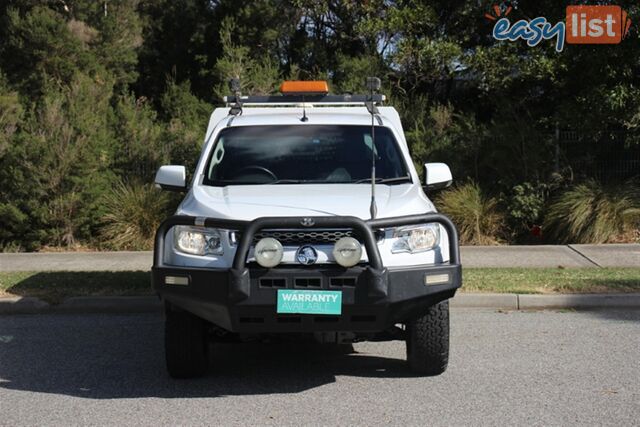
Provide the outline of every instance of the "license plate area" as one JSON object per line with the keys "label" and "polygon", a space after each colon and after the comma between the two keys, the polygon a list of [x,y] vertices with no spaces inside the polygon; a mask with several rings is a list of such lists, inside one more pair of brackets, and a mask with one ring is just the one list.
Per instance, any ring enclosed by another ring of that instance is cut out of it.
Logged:
{"label": "license plate area", "polygon": [[277,293],[277,314],[310,314],[333,315],[341,315],[342,311],[342,291],[299,290],[285,289],[279,289]]}

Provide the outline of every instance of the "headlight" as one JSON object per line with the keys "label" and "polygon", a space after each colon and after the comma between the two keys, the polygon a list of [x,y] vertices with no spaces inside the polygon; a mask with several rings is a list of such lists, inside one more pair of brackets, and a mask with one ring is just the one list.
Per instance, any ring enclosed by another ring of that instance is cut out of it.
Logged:
{"label": "headlight", "polygon": [[270,268],[277,266],[281,262],[283,255],[283,248],[280,242],[273,238],[262,238],[256,245],[254,251],[254,255],[257,263],[263,267]]}
{"label": "headlight", "polygon": [[399,253],[403,252],[416,253],[430,250],[439,245],[440,237],[439,224],[426,224],[427,225],[401,227],[394,229],[393,237],[397,240],[393,244],[391,251],[393,253]]}
{"label": "headlight", "polygon": [[338,264],[344,267],[351,267],[356,265],[360,261],[362,254],[362,248],[359,242],[355,238],[349,237],[343,237],[334,244],[333,255]]}
{"label": "headlight", "polygon": [[207,255],[222,255],[224,252],[221,241],[221,234],[219,230],[213,229],[185,226],[176,226],[174,229],[174,246],[177,251],[189,254],[202,256]]}

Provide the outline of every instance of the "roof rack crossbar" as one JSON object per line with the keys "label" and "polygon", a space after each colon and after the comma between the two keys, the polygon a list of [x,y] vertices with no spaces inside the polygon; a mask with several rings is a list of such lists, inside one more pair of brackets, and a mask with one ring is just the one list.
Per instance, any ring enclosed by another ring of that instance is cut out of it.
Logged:
{"label": "roof rack crossbar", "polygon": [[[285,105],[297,104],[301,103],[334,105],[347,104],[353,105],[358,104],[364,105],[367,102],[381,103],[385,101],[385,96],[381,94],[374,94],[372,99],[371,95],[309,95],[299,96],[295,95],[291,96],[240,96],[240,102],[244,105],[272,104]],[[224,102],[228,104],[232,104],[236,103],[236,96],[232,95],[223,98]]]}

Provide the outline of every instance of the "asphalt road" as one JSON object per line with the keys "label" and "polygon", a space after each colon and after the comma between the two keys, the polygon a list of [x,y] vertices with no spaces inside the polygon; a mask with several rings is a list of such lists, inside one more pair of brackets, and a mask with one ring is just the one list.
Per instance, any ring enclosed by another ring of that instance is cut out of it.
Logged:
{"label": "asphalt road", "polygon": [[544,312],[498,312],[489,310],[455,309],[452,313],[452,351],[449,369],[442,377],[423,378],[410,375],[405,368],[403,342],[355,344],[355,353],[347,354],[319,346],[232,344],[216,346],[212,373],[202,380],[175,381],[168,378],[163,366],[162,327],[160,315],[40,315],[0,316],[0,425],[354,425],[638,425],[640,418],[640,311]]}

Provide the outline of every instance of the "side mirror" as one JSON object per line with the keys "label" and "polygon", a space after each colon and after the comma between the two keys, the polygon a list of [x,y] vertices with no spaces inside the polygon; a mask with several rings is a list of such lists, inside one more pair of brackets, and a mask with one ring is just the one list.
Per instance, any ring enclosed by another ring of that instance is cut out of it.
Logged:
{"label": "side mirror", "polygon": [[186,191],[186,169],[184,166],[174,165],[165,165],[160,167],[155,176],[155,184],[164,190],[175,191]]}
{"label": "side mirror", "polygon": [[447,164],[441,163],[425,163],[425,190],[429,191],[441,189],[445,188],[451,185],[453,180],[451,172]]}

